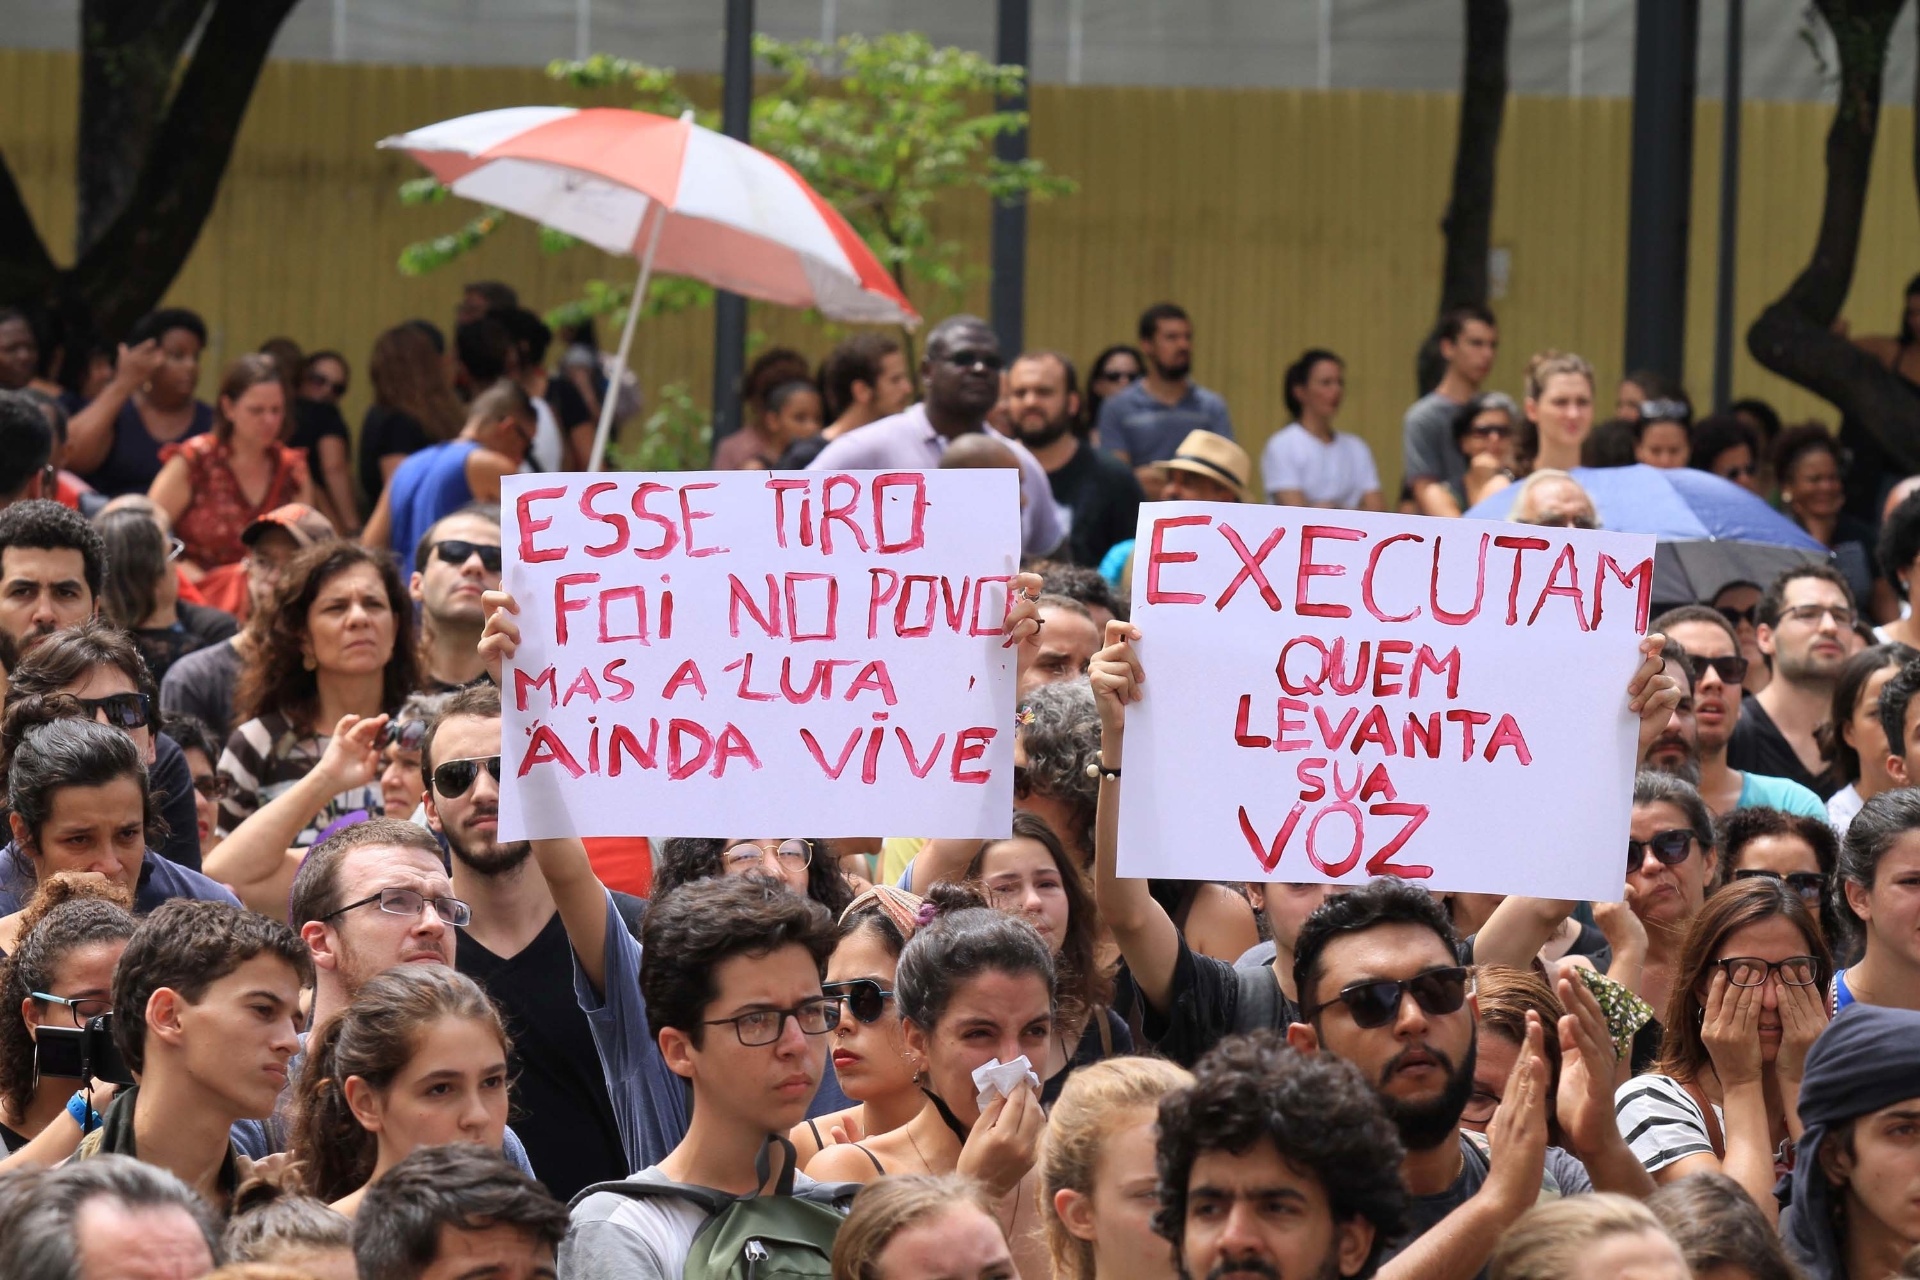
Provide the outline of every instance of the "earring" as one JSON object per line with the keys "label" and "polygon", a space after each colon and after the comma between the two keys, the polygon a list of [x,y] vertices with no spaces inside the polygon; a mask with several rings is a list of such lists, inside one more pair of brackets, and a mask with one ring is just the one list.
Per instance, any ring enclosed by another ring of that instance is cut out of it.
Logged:
{"label": "earring", "polygon": [[317,663],[311,654],[303,656],[303,668],[308,671],[313,671],[317,669]]}

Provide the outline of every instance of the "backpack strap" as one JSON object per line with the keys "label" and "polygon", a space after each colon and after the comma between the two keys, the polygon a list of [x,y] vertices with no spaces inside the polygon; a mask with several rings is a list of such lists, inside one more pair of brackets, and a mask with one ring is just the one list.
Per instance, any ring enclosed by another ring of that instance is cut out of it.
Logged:
{"label": "backpack strap", "polygon": [[[581,1190],[569,1201],[569,1210],[573,1209],[593,1194],[604,1192],[632,1199],[667,1198],[686,1200],[699,1205],[710,1215],[716,1214],[738,1202],[755,1198],[757,1191],[743,1196],[693,1184],[667,1181],[621,1179],[593,1184]],[[765,1185],[771,1170],[771,1150],[776,1141],[785,1153],[786,1161],[772,1194],[793,1196],[796,1161],[795,1149],[784,1135],[771,1134],[755,1159],[759,1187]]]}
{"label": "backpack strap", "polygon": [[1709,1099],[1695,1081],[1689,1080],[1681,1084],[1701,1113],[1710,1145],[1717,1159],[1724,1161],[1726,1156],[1725,1142],[1721,1126]]}

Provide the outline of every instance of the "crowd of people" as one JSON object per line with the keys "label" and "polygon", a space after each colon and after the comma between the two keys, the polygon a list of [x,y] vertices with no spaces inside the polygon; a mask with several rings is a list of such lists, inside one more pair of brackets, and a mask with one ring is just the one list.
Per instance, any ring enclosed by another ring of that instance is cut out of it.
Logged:
{"label": "crowd of people", "polygon": [[794,351],[765,351],[746,375],[746,424],[718,445],[716,467],[1016,468],[1025,559],[1004,624],[1019,690],[1011,834],[986,841],[746,830],[725,838],[501,841],[501,674],[542,605],[502,591],[501,478],[582,464],[604,401],[629,414],[635,392],[579,332],[549,371],[550,331],[502,284],[468,287],[450,341],[424,320],[382,333],[369,366],[376,400],[355,440],[339,414],[349,361],[278,339],[232,362],[211,405],[196,400],[206,328],[190,311],[156,312],[76,388],[44,385],[46,342],[26,315],[0,312],[0,764],[8,826],[0,884],[0,1280],[403,1280],[831,1275],[839,1280],[1387,1277],[1391,1280],[1881,1280],[1920,1273],[1920,496],[1843,476],[1844,446],[1750,406],[1694,423],[1684,394],[1649,374],[1622,383],[1616,422],[1593,426],[1594,372],[1568,353],[1535,356],[1519,401],[1484,387],[1498,344],[1493,316],[1468,309],[1439,326],[1445,377],[1407,412],[1404,511],[1451,518],[1516,483],[1514,520],[1594,529],[1603,518],[1568,470],[1596,459],[1704,467],[1779,502],[1835,555],[1760,583],[1718,582],[1710,599],[1662,601],[1622,700],[1640,727],[1621,902],[1433,892],[1397,877],[1343,885],[1132,880],[1116,872],[1126,718],[1150,691],[1129,609],[1131,540],[1141,503],[1184,500],[1386,509],[1366,444],[1337,430],[1345,362],[1313,348],[1284,374],[1290,421],[1252,467],[1219,396],[1192,381],[1192,321],[1163,303],[1079,374],[1060,352],[1006,353],[976,317],[933,325],[918,370],[886,335],[848,338],[816,372]]}

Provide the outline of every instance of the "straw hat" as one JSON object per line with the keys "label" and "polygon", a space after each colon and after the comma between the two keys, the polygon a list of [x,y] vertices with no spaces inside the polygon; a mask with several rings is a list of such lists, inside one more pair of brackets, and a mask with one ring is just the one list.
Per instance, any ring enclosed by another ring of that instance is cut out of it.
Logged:
{"label": "straw hat", "polygon": [[1173,458],[1158,464],[1160,468],[1184,470],[1227,485],[1235,491],[1240,501],[1251,501],[1247,484],[1251,469],[1251,462],[1246,452],[1230,439],[1206,429],[1195,429],[1183,440]]}

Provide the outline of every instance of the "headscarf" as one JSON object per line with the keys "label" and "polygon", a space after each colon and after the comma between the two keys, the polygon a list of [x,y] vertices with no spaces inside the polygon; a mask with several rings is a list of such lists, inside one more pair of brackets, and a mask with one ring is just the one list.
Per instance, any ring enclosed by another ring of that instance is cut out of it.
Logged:
{"label": "headscarf", "polygon": [[920,896],[887,884],[874,884],[856,896],[841,913],[838,922],[842,925],[869,907],[875,908],[897,927],[903,940],[909,940],[924,922],[921,918],[926,906],[925,900]]}
{"label": "headscarf", "polygon": [[1914,1066],[1920,1059],[1920,1012],[1856,1003],[1840,1011],[1808,1051],[1797,1109],[1803,1129],[1789,1183],[1790,1198],[1782,1223],[1782,1235],[1811,1280],[1847,1280],[1844,1246],[1833,1226],[1834,1188],[1820,1164],[1818,1151],[1829,1132],[1851,1120],[1920,1095],[1920,1077]]}

